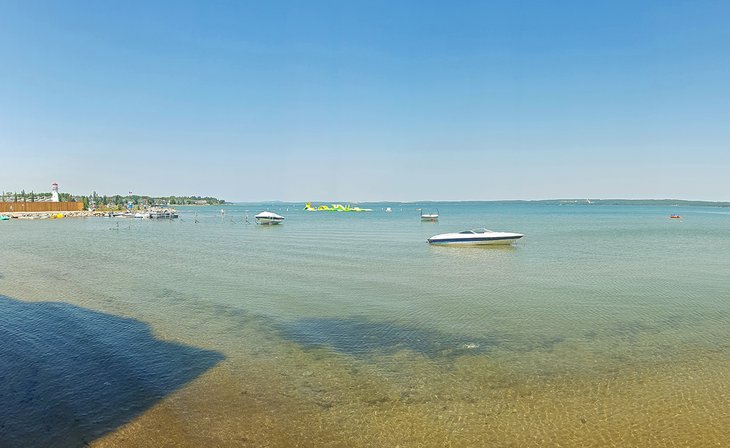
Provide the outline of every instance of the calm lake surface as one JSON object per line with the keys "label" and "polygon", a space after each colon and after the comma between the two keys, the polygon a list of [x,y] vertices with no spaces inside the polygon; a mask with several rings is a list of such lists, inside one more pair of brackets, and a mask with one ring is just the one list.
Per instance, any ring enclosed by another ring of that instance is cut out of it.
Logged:
{"label": "calm lake surface", "polygon": [[[181,220],[167,221],[99,218],[0,222],[0,335],[6,343],[1,351],[0,392],[12,403],[1,413],[0,446],[48,445],[53,446],[436,446],[727,446],[730,442],[730,208],[485,202],[480,203],[383,203],[358,205],[375,209],[370,213],[305,212],[302,204],[243,204],[221,207],[180,207]],[[431,235],[480,227],[527,234],[514,247],[464,248],[428,246]],[[265,208],[287,217],[280,227],[244,223]],[[420,222],[418,208],[439,209],[439,223]]]}

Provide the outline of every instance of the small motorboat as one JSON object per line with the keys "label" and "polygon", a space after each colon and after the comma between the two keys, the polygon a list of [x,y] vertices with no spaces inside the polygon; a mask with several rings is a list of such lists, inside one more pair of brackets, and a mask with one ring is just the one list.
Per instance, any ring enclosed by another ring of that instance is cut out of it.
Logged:
{"label": "small motorboat", "polygon": [[12,219],[9,217],[11,216],[4,215],[0,215],[0,221],[4,221]]}
{"label": "small motorboat", "polygon": [[272,225],[279,224],[284,221],[284,217],[272,212],[265,211],[255,215],[255,217],[257,224],[266,225]]}
{"label": "small motorboat", "polygon": [[482,228],[482,229],[467,230],[456,233],[450,233],[435,235],[427,240],[429,244],[450,245],[508,245],[523,237],[523,234],[507,232],[497,232]]}
{"label": "small motorboat", "polygon": [[425,211],[425,213],[423,209],[421,210],[421,214],[420,216],[422,221],[429,221],[434,222],[438,220],[439,216],[439,213],[437,208],[435,212],[431,210],[432,211]]}

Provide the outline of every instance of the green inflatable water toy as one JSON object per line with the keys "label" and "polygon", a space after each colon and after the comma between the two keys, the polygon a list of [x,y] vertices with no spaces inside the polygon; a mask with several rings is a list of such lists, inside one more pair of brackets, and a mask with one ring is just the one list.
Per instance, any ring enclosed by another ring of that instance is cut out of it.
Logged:
{"label": "green inflatable water toy", "polygon": [[342,212],[370,212],[373,210],[359,207],[352,207],[348,204],[344,206],[341,204],[332,204],[329,206],[327,205],[313,206],[311,202],[307,202],[304,207],[304,210],[309,211],[319,211]]}

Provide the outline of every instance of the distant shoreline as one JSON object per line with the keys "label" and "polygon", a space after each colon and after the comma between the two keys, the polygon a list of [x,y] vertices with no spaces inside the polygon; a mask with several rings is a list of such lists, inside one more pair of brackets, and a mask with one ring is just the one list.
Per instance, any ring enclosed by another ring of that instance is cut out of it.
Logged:
{"label": "distant shoreline", "polygon": [[492,200],[431,200],[409,201],[354,201],[332,200],[297,201],[282,201],[278,200],[262,201],[242,201],[228,202],[219,205],[237,205],[241,204],[252,205],[266,205],[283,206],[295,204],[304,204],[308,202],[319,204],[329,204],[333,203],[348,204],[452,204],[487,203],[518,204],[573,205],[605,205],[662,206],[698,206],[721,207],[730,207],[730,201],[712,201],[664,199],[573,199],[538,199]]}

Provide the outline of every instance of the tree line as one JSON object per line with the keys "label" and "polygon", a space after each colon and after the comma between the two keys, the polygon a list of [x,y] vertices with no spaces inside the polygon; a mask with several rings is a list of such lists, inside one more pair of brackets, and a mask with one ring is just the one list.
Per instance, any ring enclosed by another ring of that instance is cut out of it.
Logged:
{"label": "tree line", "polygon": [[[130,204],[134,207],[157,205],[220,205],[225,203],[225,200],[213,197],[191,196],[166,196],[156,197],[144,195],[100,195],[95,191],[89,195],[77,195],[59,192],[59,201],[64,202],[83,202],[85,210],[93,206],[100,208],[104,207],[123,208]],[[0,197],[0,201],[5,202],[33,202],[50,201],[52,196],[51,192],[36,193],[32,191],[28,192],[21,190],[21,192],[7,192],[3,191]]]}

